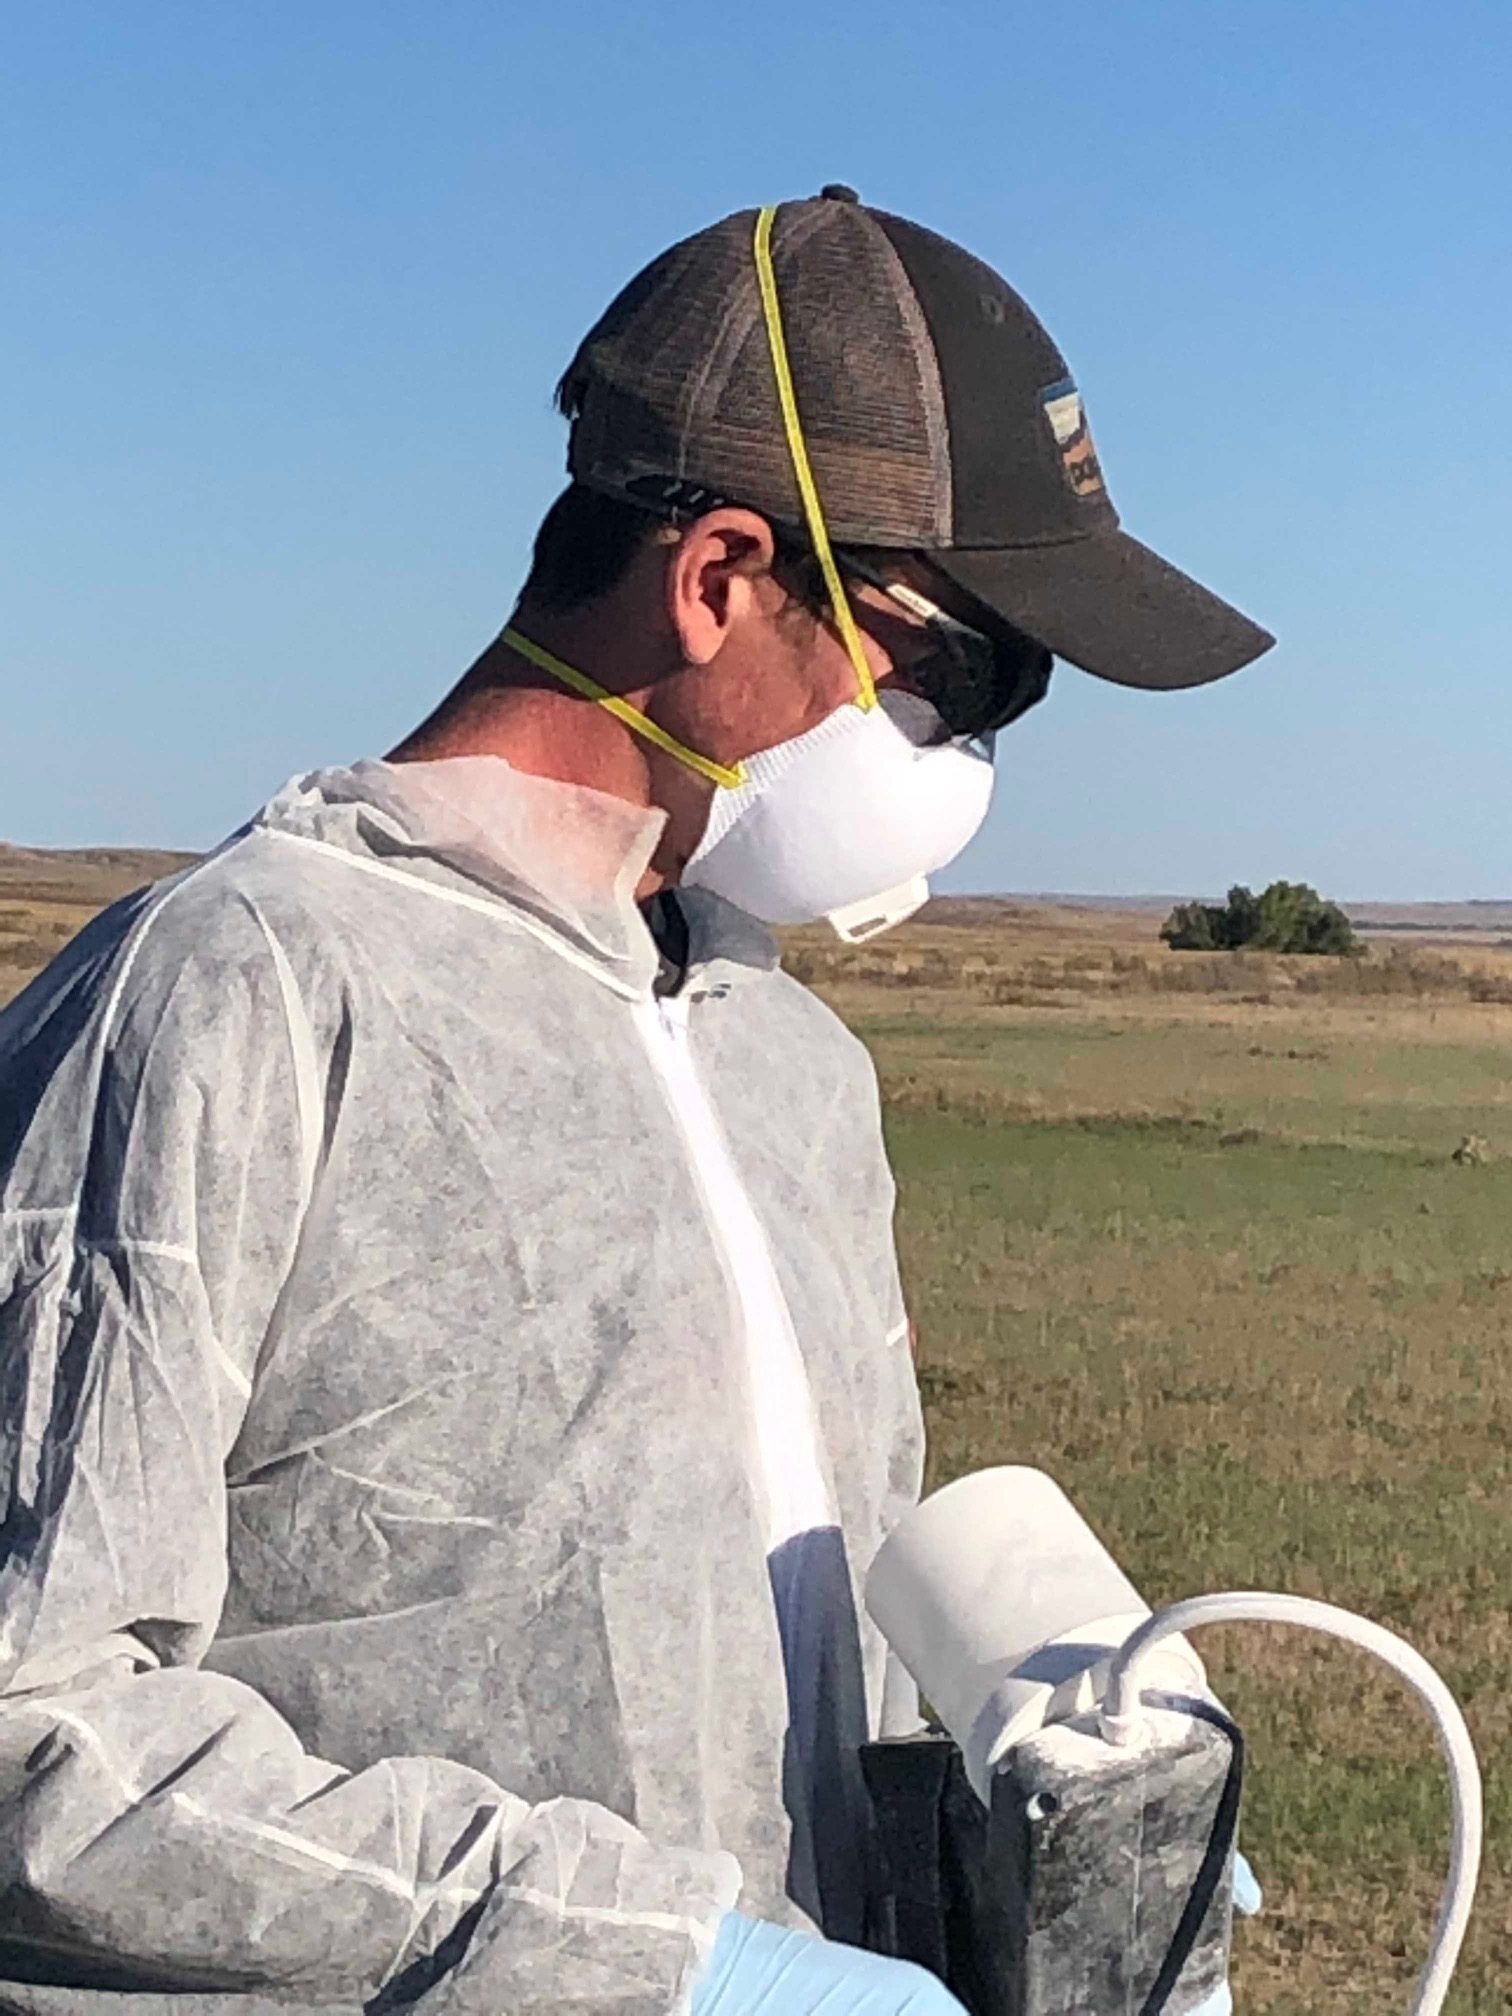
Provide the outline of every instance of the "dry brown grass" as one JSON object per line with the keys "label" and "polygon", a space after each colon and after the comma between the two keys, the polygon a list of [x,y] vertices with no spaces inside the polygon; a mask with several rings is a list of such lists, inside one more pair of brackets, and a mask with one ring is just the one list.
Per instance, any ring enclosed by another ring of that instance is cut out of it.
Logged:
{"label": "dry brown grass", "polygon": [[0,1005],[23,986],[100,909],[117,898],[187,864],[192,856],[148,850],[93,849],[72,853],[14,848],[0,844]]}
{"label": "dry brown grass", "polygon": [[0,1002],[18,988],[59,951],[94,912],[91,905],[45,899],[0,901]]}
{"label": "dry brown grass", "polygon": [[1250,952],[1173,952],[1158,939],[1159,917],[1121,911],[1076,910],[1050,905],[1005,907],[1001,923],[983,922],[979,911],[966,910],[963,922],[930,914],[868,945],[843,947],[821,926],[785,932],[785,964],[800,977],[828,992],[870,990],[944,994],[982,1006],[1084,1007],[1152,999],[1163,1006],[1173,996],[1264,1007],[1320,997],[1329,1003],[1512,1004],[1512,949],[1495,941],[1452,936],[1437,944],[1427,932],[1375,938],[1360,957],[1342,958]]}

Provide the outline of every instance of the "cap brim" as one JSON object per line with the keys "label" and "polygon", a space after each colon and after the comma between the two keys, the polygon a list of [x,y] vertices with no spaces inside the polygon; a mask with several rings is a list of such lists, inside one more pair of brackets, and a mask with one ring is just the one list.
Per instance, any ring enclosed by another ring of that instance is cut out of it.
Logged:
{"label": "cap brim", "polygon": [[1063,659],[1105,679],[1141,689],[1174,690],[1214,681],[1253,661],[1276,641],[1271,634],[1125,533],[1115,530],[1036,547],[933,550],[929,562],[979,601]]}

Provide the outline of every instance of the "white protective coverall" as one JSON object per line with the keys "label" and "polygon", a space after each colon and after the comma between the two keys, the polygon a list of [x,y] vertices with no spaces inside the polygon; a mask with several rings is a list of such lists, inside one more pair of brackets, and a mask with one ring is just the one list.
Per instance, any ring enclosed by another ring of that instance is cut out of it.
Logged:
{"label": "white protective coverall", "polygon": [[889,1224],[893,1203],[869,1058],[824,1006],[778,968],[766,929],[709,894],[688,893],[689,978],[673,1001],[653,998],[656,953],[634,898],[661,816],[473,758],[411,767],[368,763],[298,779],[214,856],[98,917],[0,1016],[0,1380],[5,1534],[0,1566],[0,2011],[195,2016],[409,2007],[437,2016],[659,2016],[682,2007],[727,1907],[858,1936],[866,1841],[853,1747],[882,1720],[884,1654],[855,1593],[882,1535],[917,1494],[922,1435]]}

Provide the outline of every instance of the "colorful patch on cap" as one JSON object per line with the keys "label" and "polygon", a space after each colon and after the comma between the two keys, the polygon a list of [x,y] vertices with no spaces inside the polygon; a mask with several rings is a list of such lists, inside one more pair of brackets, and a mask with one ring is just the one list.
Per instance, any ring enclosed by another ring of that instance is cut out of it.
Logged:
{"label": "colorful patch on cap", "polygon": [[1106,486],[1087,422],[1081,396],[1073,380],[1065,379],[1046,389],[1040,394],[1045,413],[1055,439],[1070,487],[1078,497],[1087,497],[1103,494]]}

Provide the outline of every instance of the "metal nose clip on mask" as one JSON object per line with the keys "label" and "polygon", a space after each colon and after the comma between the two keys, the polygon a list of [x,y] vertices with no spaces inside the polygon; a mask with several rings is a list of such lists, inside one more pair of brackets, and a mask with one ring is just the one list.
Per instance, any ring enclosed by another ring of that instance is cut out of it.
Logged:
{"label": "metal nose clip on mask", "polygon": [[683,745],[641,712],[509,626],[502,640],[554,677],[615,713],[626,725],[717,785],[706,829],[683,874],[686,885],[704,887],[770,924],[828,920],[841,938],[858,942],[905,919],[928,899],[928,876],[962,852],[985,818],[993,783],[991,738],[940,740],[921,731],[917,696],[877,690],[830,542],[797,407],[771,254],[774,207],[767,206],[757,216],[753,250],[779,404],[809,536],[826,585],[835,623],[857,676],[857,695],[814,729],[732,766],[720,765]]}

